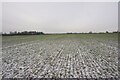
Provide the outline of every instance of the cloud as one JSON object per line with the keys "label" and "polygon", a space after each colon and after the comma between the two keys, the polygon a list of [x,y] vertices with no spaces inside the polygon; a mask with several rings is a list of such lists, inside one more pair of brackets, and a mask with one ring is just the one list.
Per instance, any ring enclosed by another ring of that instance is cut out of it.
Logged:
{"label": "cloud", "polygon": [[34,30],[48,32],[70,32],[68,31],[75,32],[79,32],[100,31],[107,31],[105,30],[112,31],[117,30],[118,24],[118,8],[117,3],[113,2],[100,2],[102,3],[96,2],[70,2],[37,2],[39,3],[31,2],[32,3],[26,2],[21,2],[17,3],[11,2],[6,2],[8,3],[3,3],[3,32],[15,31]]}

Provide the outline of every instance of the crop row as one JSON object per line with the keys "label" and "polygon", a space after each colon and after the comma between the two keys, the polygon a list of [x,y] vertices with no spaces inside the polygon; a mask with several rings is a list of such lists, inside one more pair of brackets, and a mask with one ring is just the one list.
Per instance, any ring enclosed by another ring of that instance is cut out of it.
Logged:
{"label": "crop row", "polygon": [[2,71],[3,69],[2,76],[5,78],[24,78],[28,77],[39,78],[101,78],[112,78],[110,77],[117,78],[118,76],[118,50],[116,42],[112,41],[112,39],[110,40],[104,39],[98,39],[98,37],[92,36],[69,35],[58,35],[56,36],[46,37],[41,40],[41,38],[37,39],[37,40],[25,42],[17,44],[6,46],[5,44],[2,50]]}

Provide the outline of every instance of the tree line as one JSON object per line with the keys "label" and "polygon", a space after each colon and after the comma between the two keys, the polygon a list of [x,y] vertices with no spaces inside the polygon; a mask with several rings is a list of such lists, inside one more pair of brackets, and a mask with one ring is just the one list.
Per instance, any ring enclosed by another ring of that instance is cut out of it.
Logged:
{"label": "tree line", "polygon": [[[13,31],[15,32],[4,33],[0,33],[0,35],[5,36],[20,35],[44,35],[46,33],[35,31],[25,31],[21,32]],[[120,33],[119,31],[115,31],[111,32],[105,31],[107,32],[97,32],[100,33]],[[64,34],[82,34],[86,32],[79,33],[75,33],[70,32],[66,33],[61,33]],[[96,32],[89,31],[91,32],[87,32],[90,34],[94,33]],[[50,34],[50,33],[49,32],[49,34]]]}
{"label": "tree line", "polygon": [[[91,32],[86,32],[78,33],[74,33],[70,32],[65,34],[78,34],[87,33],[92,34],[93,33],[97,33],[95,32],[89,31]],[[99,33],[120,33],[119,31],[115,31],[111,32],[107,31],[105,32],[96,32]]]}
{"label": "tree line", "polygon": [[3,33],[2,34],[3,36],[12,35],[43,35],[44,33],[43,32],[31,31],[27,31],[19,32],[15,31],[15,32]]}

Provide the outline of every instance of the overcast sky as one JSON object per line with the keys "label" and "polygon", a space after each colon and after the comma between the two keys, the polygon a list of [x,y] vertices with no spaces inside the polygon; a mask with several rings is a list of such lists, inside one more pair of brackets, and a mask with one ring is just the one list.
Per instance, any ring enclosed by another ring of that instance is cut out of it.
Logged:
{"label": "overcast sky", "polygon": [[3,14],[2,22],[3,28],[2,26],[3,32],[16,31],[28,31],[32,30],[41,31],[46,33],[50,33],[69,32],[87,32],[91,31],[95,32],[110,31],[116,31],[118,28],[118,3],[116,2],[5,2],[2,4]]}

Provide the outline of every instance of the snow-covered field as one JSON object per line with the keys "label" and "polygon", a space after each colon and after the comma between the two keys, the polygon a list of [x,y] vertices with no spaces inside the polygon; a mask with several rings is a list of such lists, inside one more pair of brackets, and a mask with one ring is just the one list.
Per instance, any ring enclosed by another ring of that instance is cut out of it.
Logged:
{"label": "snow-covered field", "polygon": [[63,34],[59,35],[43,35],[23,36],[3,36],[2,39],[2,68],[3,72],[2,74],[3,78],[25,78],[29,77],[38,78],[112,78],[110,77],[117,78],[118,76],[118,35],[116,34]]}

